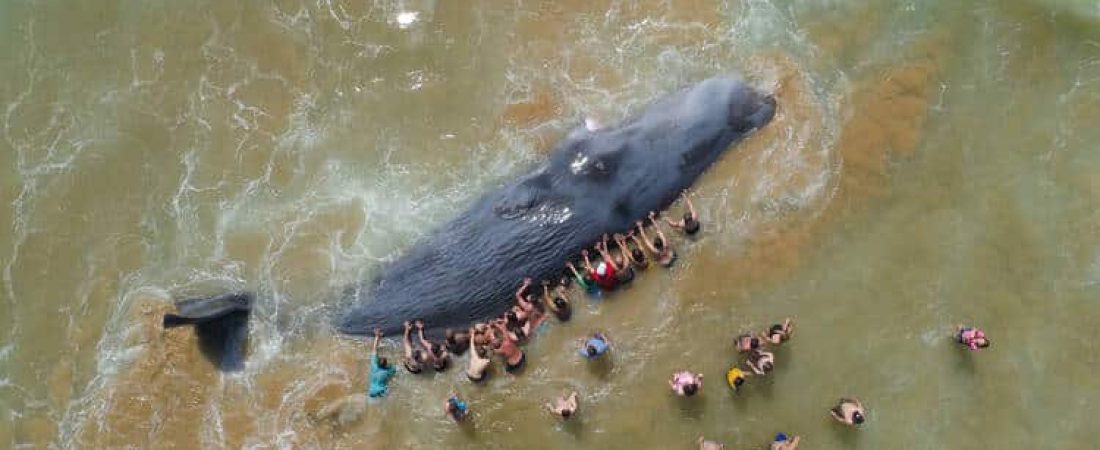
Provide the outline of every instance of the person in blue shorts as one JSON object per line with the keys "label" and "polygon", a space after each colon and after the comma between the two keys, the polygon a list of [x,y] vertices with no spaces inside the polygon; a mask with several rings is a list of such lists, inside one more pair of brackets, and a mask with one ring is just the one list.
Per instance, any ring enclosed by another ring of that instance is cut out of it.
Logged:
{"label": "person in blue shorts", "polygon": [[609,350],[609,344],[605,336],[601,333],[597,332],[593,332],[584,342],[584,346],[579,351],[580,355],[586,358],[593,359],[600,357]]}
{"label": "person in blue shorts", "polygon": [[800,441],[800,436],[789,437],[783,433],[778,433],[771,444],[769,450],[796,450]]}
{"label": "person in blue shorts", "polygon": [[468,414],[469,410],[468,404],[459,398],[457,393],[452,392],[444,404],[444,412],[456,422],[461,422],[465,420]]}
{"label": "person in blue shorts", "polygon": [[379,398],[385,396],[388,390],[388,383],[391,377],[395,374],[396,370],[389,362],[387,358],[378,356],[378,347],[381,337],[381,331],[375,328],[370,362],[369,383],[368,396],[374,398]]}

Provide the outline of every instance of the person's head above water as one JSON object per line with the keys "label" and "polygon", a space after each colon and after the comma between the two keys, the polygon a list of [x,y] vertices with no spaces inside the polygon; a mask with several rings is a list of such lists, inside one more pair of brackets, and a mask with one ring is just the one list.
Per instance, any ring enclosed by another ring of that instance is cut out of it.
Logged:
{"label": "person's head above water", "polygon": [[586,352],[588,355],[592,357],[597,356],[598,352],[598,350],[594,344],[590,343],[586,345]]}
{"label": "person's head above water", "polygon": [[378,365],[383,369],[388,369],[389,367],[389,363],[387,358],[385,357],[379,357],[378,360]]}
{"label": "person's head above water", "polygon": [[634,260],[641,261],[643,260],[645,256],[643,252],[640,249],[636,248],[634,249],[633,249],[631,253]]}
{"label": "person's head above water", "polygon": [[596,274],[599,276],[606,276],[608,272],[608,267],[606,263],[607,262],[602,261],[600,262],[599,262],[596,268]]}
{"label": "person's head above water", "polygon": [[692,396],[698,391],[698,387],[697,383],[693,381],[684,385],[682,389],[685,396]]}
{"label": "person's head above water", "polygon": [[567,408],[566,409],[562,409],[560,413],[563,418],[569,418],[572,414],[572,410],[571,410]]}
{"label": "person's head above water", "polygon": [[659,237],[658,237],[654,239],[653,244],[656,249],[661,250],[664,248],[664,244],[663,240]]}
{"label": "person's head above water", "polygon": [[560,297],[555,297],[552,301],[556,308],[560,308],[558,309],[569,307],[568,303],[564,298]]}
{"label": "person's head above water", "polygon": [[857,425],[864,423],[865,419],[863,415],[860,411],[855,411],[852,415],[852,422]]}

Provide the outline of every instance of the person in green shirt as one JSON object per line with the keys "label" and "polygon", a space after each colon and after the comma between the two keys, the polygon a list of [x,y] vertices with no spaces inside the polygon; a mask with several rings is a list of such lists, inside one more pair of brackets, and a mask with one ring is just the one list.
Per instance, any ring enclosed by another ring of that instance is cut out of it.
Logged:
{"label": "person in green shirt", "polygon": [[381,337],[381,331],[375,328],[375,333],[370,362],[369,385],[368,396],[374,398],[378,398],[386,395],[388,389],[387,385],[391,377],[395,374],[396,370],[385,357],[378,357],[378,347]]}
{"label": "person in green shirt", "polygon": [[574,278],[578,285],[580,287],[590,296],[599,296],[600,292],[599,286],[585,274],[582,274],[571,261],[567,261],[567,266],[573,274]]}

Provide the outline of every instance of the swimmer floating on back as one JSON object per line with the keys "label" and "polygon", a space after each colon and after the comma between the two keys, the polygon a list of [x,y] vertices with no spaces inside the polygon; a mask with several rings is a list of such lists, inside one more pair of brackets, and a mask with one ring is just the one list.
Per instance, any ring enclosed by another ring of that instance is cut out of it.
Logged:
{"label": "swimmer floating on back", "polygon": [[680,396],[689,397],[694,396],[702,388],[703,374],[693,374],[686,370],[682,370],[674,373],[669,381],[669,385],[673,392]]}
{"label": "swimmer floating on back", "polygon": [[735,347],[739,353],[746,353],[761,348],[761,343],[760,339],[751,335],[746,333],[737,337],[734,342]]}
{"label": "swimmer floating on back", "polygon": [[858,399],[841,398],[836,406],[830,410],[830,414],[838,421],[850,426],[856,426],[864,423],[865,419],[863,406]]}
{"label": "swimmer floating on back", "polygon": [[726,377],[728,385],[734,392],[738,392],[750,374],[744,371],[738,367],[734,366],[727,371]]}
{"label": "swimmer floating on back", "polygon": [[769,352],[757,349],[751,351],[747,363],[750,369],[755,373],[759,375],[765,375],[771,372],[774,367],[774,355]]}
{"label": "swimmer floating on back", "polygon": [[786,318],[782,324],[773,324],[768,331],[760,334],[760,337],[765,341],[774,345],[778,345],[788,340],[792,332],[792,322],[790,318]]}
{"label": "swimmer floating on back", "polygon": [[990,341],[982,330],[977,328],[961,326],[960,325],[955,335],[956,342],[969,348],[970,350],[975,351],[989,347]]}
{"label": "swimmer floating on back", "polygon": [[575,391],[566,396],[564,395],[555,400],[554,404],[546,403],[545,406],[551,413],[564,419],[568,419],[577,412],[578,404],[577,399],[578,395]]}
{"label": "swimmer floating on back", "polygon": [[770,446],[770,450],[796,450],[800,441],[800,436],[795,436],[791,439],[783,433],[778,433],[774,439]]}

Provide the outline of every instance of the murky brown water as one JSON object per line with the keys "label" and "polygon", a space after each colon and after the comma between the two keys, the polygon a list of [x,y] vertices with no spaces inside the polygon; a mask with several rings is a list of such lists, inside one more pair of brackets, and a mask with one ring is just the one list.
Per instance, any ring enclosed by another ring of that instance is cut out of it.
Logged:
{"label": "murky brown water", "polygon": [[[0,224],[0,299],[0,441],[14,448],[689,448],[700,433],[736,448],[762,448],[776,431],[802,434],[805,448],[1095,448],[1088,432],[1100,402],[1095,328],[1100,314],[1100,126],[1100,12],[1087,2],[783,2],[545,1],[503,8],[496,2],[168,2],[137,4],[97,1],[0,4]],[[362,405],[351,395],[365,392],[367,345],[328,330],[325,310],[342,286],[369,277],[423,233],[457,213],[474,197],[524,170],[585,115],[612,123],[677,86],[730,71],[777,95],[781,110],[774,123],[729,153],[696,186],[705,232],[696,241],[678,241],[682,264],[670,272],[650,269],[628,290],[596,303],[579,296],[574,322],[549,326],[528,347],[530,367],[517,378],[498,372],[486,386],[471,386],[459,370],[422,378],[400,373],[385,401]],[[260,292],[246,371],[220,375],[199,353],[190,331],[158,328],[171,299],[239,288]],[[796,338],[778,352],[778,373],[733,397],[721,380],[731,362],[730,337],[789,315],[797,320]],[[591,368],[574,355],[575,340],[590,329],[605,329],[615,344],[611,366]],[[841,429],[824,412],[839,395],[858,395],[869,408],[869,423],[860,431]],[[960,353],[947,338],[955,323],[985,326],[995,345],[981,354]],[[686,403],[670,396],[664,381],[678,367],[705,373],[704,395]],[[439,404],[450,389],[464,393],[475,410],[472,427],[457,428],[440,415]],[[581,392],[581,414],[563,425],[538,409],[565,388]]]}

